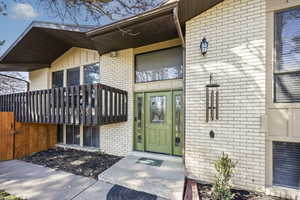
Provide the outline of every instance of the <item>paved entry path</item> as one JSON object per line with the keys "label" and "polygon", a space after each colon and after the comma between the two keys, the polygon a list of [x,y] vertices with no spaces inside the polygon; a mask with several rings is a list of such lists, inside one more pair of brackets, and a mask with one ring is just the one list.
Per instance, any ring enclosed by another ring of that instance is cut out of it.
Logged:
{"label": "paved entry path", "polygon": [[132,153],[118,162],[110,168],[105,171],[98,176],[98,179],[112,184],[118,184],[123,186],[134,190],[141,191],[159,196],[167,199],[174,200],[182,200],[184,187],[185,175],[184,168],[181,157],[175,157],[149,153],[137,152],[132,152]]}
{"label": "paved entry path", "polygon": [[[16,160],[0,162],[0,188],[13,195],[30,200],[107,200],[105,199],[114,200],[127,200],[130,196],[142,196],[142,199],[153,199],[153,195],[142,193],[102,181],[98,181],[94,179],[76,175],[61,171],[48,168],[38,165]],[[154,199],[158,200],[162,200],[162,198],[154,196]],[[130,198],[130,200],[135,200],[135,198]],[[126,194],[124,199],[123,197],[125,192]]]}

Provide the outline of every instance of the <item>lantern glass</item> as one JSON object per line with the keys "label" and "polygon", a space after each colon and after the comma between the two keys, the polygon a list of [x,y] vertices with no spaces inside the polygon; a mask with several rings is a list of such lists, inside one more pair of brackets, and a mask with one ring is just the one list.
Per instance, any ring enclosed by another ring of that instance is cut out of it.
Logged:
{"label": "lantern glass", "polygon": [[206,54],[208,50],[208,43],[206,39],[207,38],[203,38],[201,42],[200,47],[202,55],[206,55]]}

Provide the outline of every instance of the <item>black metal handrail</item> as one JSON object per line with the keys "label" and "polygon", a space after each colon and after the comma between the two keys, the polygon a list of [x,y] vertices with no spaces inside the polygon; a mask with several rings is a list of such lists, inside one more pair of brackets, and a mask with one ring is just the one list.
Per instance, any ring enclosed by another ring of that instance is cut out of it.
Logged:
{"label": "black metal handrail", "polygon": [[17,121],[27,123],[42,123],[65,124],[101,125],[127,121],[128,115],[128,92],[112,87],[101,84],[92,84],[90,85],[83,85],[73,86],[43,90],[33,91],[3,95],[0,96],[0,112],[13,112]]}

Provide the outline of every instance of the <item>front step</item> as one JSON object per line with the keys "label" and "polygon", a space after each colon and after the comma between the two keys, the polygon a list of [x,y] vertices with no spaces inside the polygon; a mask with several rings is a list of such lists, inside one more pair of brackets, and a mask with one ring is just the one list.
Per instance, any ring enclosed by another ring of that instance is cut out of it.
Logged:
{"label": "front step", "polygon": [[181,157],[176,157],[158,154],[139,152],[132,152],[127,156],[105,171],[98,176],[98,179],[109,183],[114,184],[120,185],[128,188],[152,194],[168,199],[175,200],[180,200],[183,198],[183,194],[185,175],[184,167],[182,161]]}

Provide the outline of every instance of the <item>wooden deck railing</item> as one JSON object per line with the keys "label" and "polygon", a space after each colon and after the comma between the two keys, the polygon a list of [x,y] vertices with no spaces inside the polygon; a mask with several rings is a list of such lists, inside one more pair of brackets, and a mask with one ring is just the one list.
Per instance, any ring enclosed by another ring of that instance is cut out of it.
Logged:
{"label": "wooden deck railing", "polygon": [[100,125],[127,121],[128,113],[128,96],[127,92],[122,90],[101,84],[95,84],[91,85],[84,85],[74,86],[44,90],[34,91],[4,95],[0,95],[0,112],[13,112],[17,121],[28,123],[41,123],[66,124]]}

